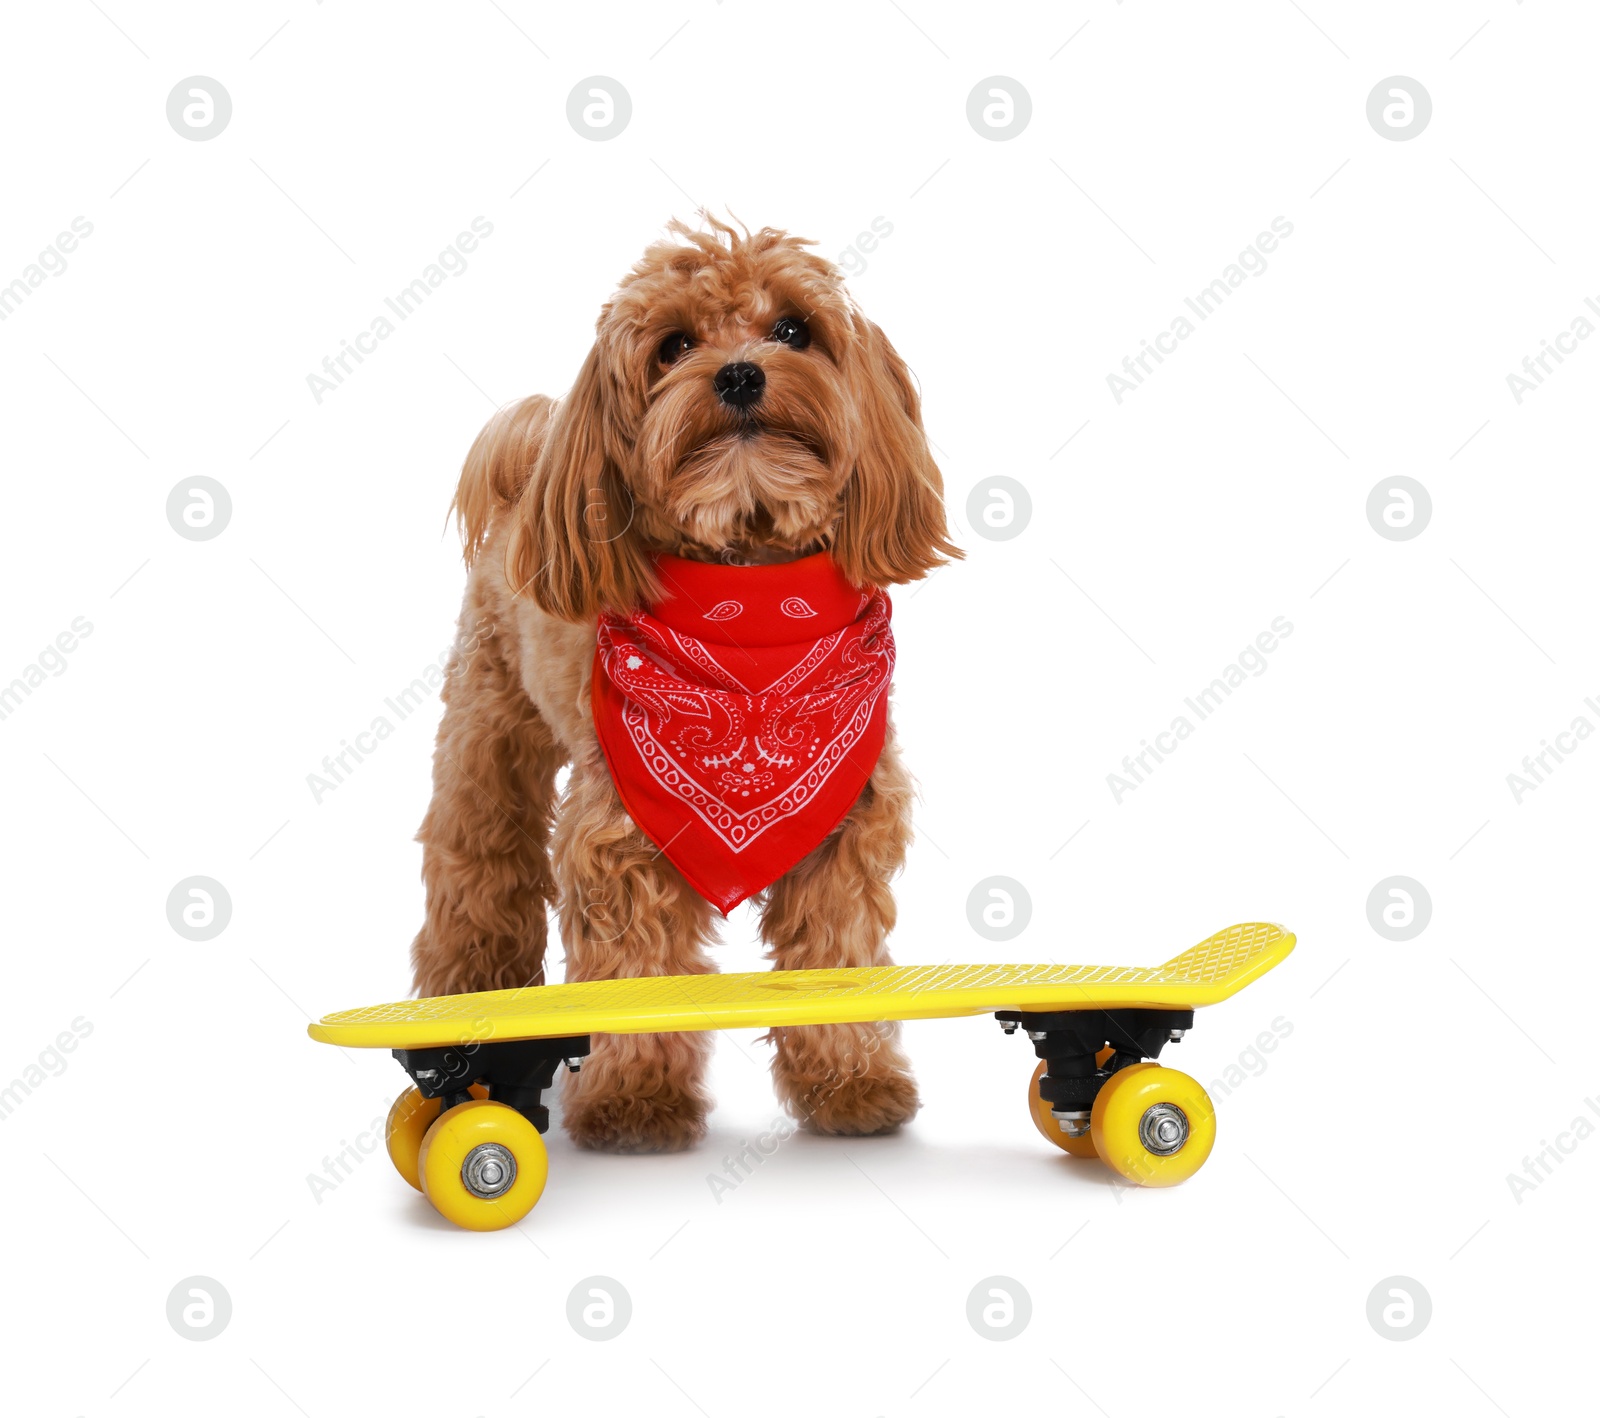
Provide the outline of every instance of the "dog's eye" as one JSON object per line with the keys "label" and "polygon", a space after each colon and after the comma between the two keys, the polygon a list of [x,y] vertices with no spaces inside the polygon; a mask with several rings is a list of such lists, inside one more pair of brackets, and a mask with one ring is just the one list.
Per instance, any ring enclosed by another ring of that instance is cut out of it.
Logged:
{"label": "dog's eye", "polygon": [[658,357],[663,364],[671,365],[684,353],[695,347],[693,337],[680,331],[675,331],[664,338],[658,349]]}
{"label": "dog's eye", "polygon": [[775,324],[771,333],[771,338],[796,350],[806,349],[810,342],[809,331],[804,321],[795,317],[784,317]]}

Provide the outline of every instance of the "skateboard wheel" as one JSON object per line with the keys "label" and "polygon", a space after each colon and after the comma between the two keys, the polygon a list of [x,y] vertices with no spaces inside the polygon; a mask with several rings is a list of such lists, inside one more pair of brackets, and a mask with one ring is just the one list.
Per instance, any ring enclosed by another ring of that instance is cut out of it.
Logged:
{"label": "skateboard wheel", "polygon": [[[415,1189],[422,1190],[418,1162],[423,1136],[438,1116],[441,1108],[441,1099],[425,1099],[416,1087],[410,1087],[397,1097],[389,1112],[385,1129],[388,1154],[398,1173]],[[474,1083],[469,1089],[475,1098],[488,1098],[488,1089]]]}
{"label": "skateboard wheel", "polygon": [[[1039,1095],[1038,1085],[1047,1068],[1047,1062],[1041,1059],[1029,1082],[1029,1112],[1034,1125],[1045,1139],[1074,1157],[1094,1158],[1097,1154],[1090,1133],[1086,1132],[1078,1137],[1071,1137],[1064,1131],[1052,1114],[1050,1104]],[[1099,1051],[1096,1061],[1101,1067],[1114,1051],[1108,1047]]]}
{"label": "skateboard wheel", "polygon": [[536,1128],[524,1116],[504,1104],[475,1099],[448,1110],[426,1130],[419,1157],[421,1190],[443,1217],[468,1230],[485,1231],[503,1229],[522,1219],[538,1200],[544,1188],[548,1170],[547,1150]]}
{"label": "skateboard wheel", "polygon": [[1158,1187],[1173,1186],[1196,1173],[1210,1154],[1215,1138],[1215,1108],[1201,1084],[1184,1073],[1158,1065],[1134,1065],[1113,1074],[1098,1094],[1091,1114],[1091,1134],[1096,1151],[1109,1168],[1136,1185]]}

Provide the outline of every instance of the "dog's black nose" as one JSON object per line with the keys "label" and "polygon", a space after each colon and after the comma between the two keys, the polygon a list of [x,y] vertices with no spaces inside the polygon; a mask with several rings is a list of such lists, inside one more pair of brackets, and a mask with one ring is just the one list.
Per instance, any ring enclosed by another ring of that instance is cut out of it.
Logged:
{"label": "dog's black nose", "polygon": [[760,366],[747,362],[737,362],[724,365],[713,378],[713,385],[722,402],[736,409],[745,409],[756,403],[761,397],[765,382],[765,376]]}

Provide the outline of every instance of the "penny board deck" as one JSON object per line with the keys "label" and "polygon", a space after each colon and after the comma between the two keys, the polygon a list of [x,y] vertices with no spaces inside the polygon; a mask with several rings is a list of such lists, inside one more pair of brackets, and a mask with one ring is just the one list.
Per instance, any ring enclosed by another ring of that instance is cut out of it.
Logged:
{"label": "penny board deck", "polygon": [[1223,1001],[1277,965],[1295,947],[1294,935],[1271,923],[1245,923],[1226,928],[1158,967],[1033,964],[944,964],[650,977],[570,983],[403,1001],[333,1013],[308,1027],[312,1039],[347,1047],[422,1049],[479,1041],[554,1038],[583,1035],[670,1032],[939,1018],[1007,1010],[1042,1012],[1115,1007],[1193,1009]]}

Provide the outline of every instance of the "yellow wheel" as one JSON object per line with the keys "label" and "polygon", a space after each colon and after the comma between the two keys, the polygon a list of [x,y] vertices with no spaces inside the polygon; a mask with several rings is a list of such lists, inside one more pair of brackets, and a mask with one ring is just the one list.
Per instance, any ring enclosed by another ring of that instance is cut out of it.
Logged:
{"label": "yellow wheel", "polygon": [[[1033,1074],[1029,1086],[1029,1111],[1034,1125],[1045,1139],[1062,1150],[1076,1157],[1092,1158],[1097,1155],[1090,1134],[1086,1133],[1079,1137],[1071,1137],[1062,1130],[1051,1112],[1050,1104],[1039,1095],[1038,1086],[1048,1064],[1041,1059]],[[1103,1066],[1115,1050],[1108,1047],[1099,1051],[1096,1061],[1098,1066]]]}
{"label": "yellow wheel", "polygon": [[1211,1100],[1199,1083],[1184,1073],[1154,1064],[1141,1064],[1117,1071],[1102,1088],[1093,1105],[1090,1131],[1096,1152],[1109,1167],[1134,1184],[1155,1187],[1173,1186],[1196,1173],[1209,1155],[1215,1140],[1215,1116]]}
{"label": "yellow wheel", "polygon": [[[389,1112],[386,1124],[386,1138],[388,1154],[397,1171],[412,1187],[420,1191],[421,1185],[418,1161],[424,1135],[439,1114],[441,1107],[440,1099],[424,1099],[416,1087],[410,1087],[397,1097]],[[474,1098],[488,1098],[488,1090],[481,1085],[472,1084],[470,1090]]]}
{"label": "yellow wheel", "polygon": [[475,1099],[448,1110],[425,1132],[419,1162],[421,1190],[443,1217],[466,1229],[482,1232],[510,1227],[527,1214],[542,1194],[549,1168],[545,1146],[536,1128],[521,1114],[501,1103]]}

